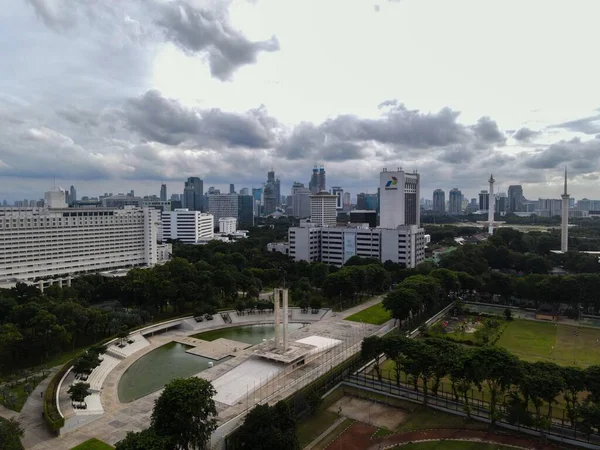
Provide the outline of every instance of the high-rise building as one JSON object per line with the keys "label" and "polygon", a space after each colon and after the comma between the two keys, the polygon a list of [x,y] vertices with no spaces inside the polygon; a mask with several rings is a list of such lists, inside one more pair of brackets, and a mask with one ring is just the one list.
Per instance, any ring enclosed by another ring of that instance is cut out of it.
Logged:
{"label": "high-rise building", "polygon": [[331,188],[331,194],[336,196],[336,209],[338,210],[342,210],[343,208],[343,193],[344,195],[343,188],[336,186]]}
{"label": "high-rise building", "polygon": [[273,184],[274,192],[274,193],[276,200],[276,206],[280,206],[282,204],[281,187],[280,179],[276,178]]}
{"label": "high-rise building", "polygon": [[323,191],[316,194],[310,195],[310,217],[311,223],[320,226],[335,226],[337,222],[336,200],[336,196],[330,194],[325,191]]}
{"label": "high-rise building", "polygon": [[241,188],[239,194],[242,195],[249,195],[249,193],[250,193],[248,188]]}
{"label": "high-rise building", "polygon": [[212,214],[204,213],[197,211],[191,211],[187,208],[183,209],[178,209],[174,211],[166,211],[162,213],[162,229],[163,239],[167,239],[178,240],[185,243],[194,244],[203,239],[214,237],[214,218]]}
{"label": "high-rise building", "polygon": [[463,201],[463,196],[460,190],[456,188],[452,188],[449,193],[449,207],[448,212],[452,215],[458,215],[462,214],[463,209],[462,205]]}
{"label": "high-rise building", "polygon": [[56,191],[59,195],[45,195],[49,202],[42,208],[15,209],[11,208],[0,208],[0,262],[0,280],[31,280],[42,277],[62,277],[66,274],[72,274],[144,265],[151,266],[162,261],[159,242],[160,211],[150,208],[126,207],[122,209],[88,207],[66,208],[63,191]]}
{"label": "high-rise building", "polygon": [[433,211],[437,213],[445,213],[446,209],[446,207],[445,192],[441,189],[436,189],[433,193]]}
{"label": "high-rise building", "polygon": [[350,192],[344,192],[343,199],[343,203],[344,209],[349,209],[351,205],[351,196]]}
{"label": "high-rise building", "polygon": [[70,198],[70,203],[68,204],[73,205],[77,200],[77,195],[75,187],[72,184],[70,187],[70,195],[69,200]]}
{"label": "high-rise building", "polygon": [[564,183],[564,191],[561,197],[562,202],[561,225],[561,251],[566,253],[568,250],[568,229],[569,207],[569,195],[567,191],[567,169],[565,166]]}
{"label": "high-rise building", "polygon": [[319,192],[319,169],[317,165],[316,164],[313,168],[311,178],[309,182],[309,188],[312,194],[315,194]]}
{"label": "high-rise building", "polygon": [[324,166],[320,166],[319,168],[318,181],[318,186],[319,192],[322,192],[327,190],[326,185],[326,174]]}
{"label": "high-rise building", "polygon": [[508,198],[506,194],[504,193],[500,193],[496,196],[495,207],[495,212],[499,214],[503,214],[507,212],[508,204]]}
{"label": "high-rise building", "polygon": [[310,197],[309,197],[311,193],[310,189],[306,188],[303,183],[294,182],[292,186],[291,193],[291,206],[291,213],[294,217],[301,218],[306,218],[310,216]]}
{"label": "high-rise building", "polygon": [[191,211],[201,211],[204,209],[203,200],[204,199],[203,180],[197,177],[189,177],[184,185],[183,204],[184,207]]}
{"label": "high-rise building", "polygon": [[488,211],[489,209],[489,199],[490,195],[488,191],[486,190],[482,190],[479,194],[479,210],[482,211]]}
{"label": "high-rise building", "polygon": [[380,228],[394,229],[401,225],[420,225],[420,209],[419,205],[420,191],[420,178],[417,172],[407,173],[400,169],[394,172],[389,172],[384,168],[380,175]]}
{"label": "high-rise building", "polygon": [[229,217],[225,218],[220,218],[218,222],[219,226],[219,233],[232,234],[236,232],[237,230],[237,219],[234,217]]}
{"label": "high-rise building", "polygon": [[229,187],[229,194],[235,194],[235,186],[234,184],[230,184]]}
{"label": "high-rise building", "polygon": [[252,227],[254,224],[254,201],[252,195],[243,195],[239,194],[241,195],[237,195],[238,199],[238,203],[237,224],[243,227]]}
{"label": "high-rise building", "polygon": [[508,189],[507,212],[518,212],[522,211],[523,194],[523,190],[521,185],[511,185]]}
{"label": "high-rise building", "polygon": [[167,201],[167,188],[166,184],[161,184],[160,193],[160,200],[164,202]]}
{"label": "high-rise building", "polygon": [[275,192],[275,188],[274,183],[268,183],[264,185],[263,198],[264,201],[263,206],[263,213],[266,215],[272,214],[276,210],[277,202]]}
{"label": "high-rise building", "polygon": [[275,173],[272,167],[270,171],[268,171],[267,183],[274,183],[275,181]]}

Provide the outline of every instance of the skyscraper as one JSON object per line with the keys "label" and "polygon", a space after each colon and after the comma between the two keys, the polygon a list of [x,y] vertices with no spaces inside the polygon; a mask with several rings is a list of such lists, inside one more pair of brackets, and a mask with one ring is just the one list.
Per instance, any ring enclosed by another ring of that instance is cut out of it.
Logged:
{"label": "skyscraper", "polygon": [[69,197],[70,203],[71,205],[75,203],[77,200],[77,195],[75,187],[72,184],[70,187],[70,193]]}
{"label": "skyscraper", "polygon": [[276,205],[275,188],[273,182],[265,184],[263,196],[264,196],[264,206],[263,211],[266,216],[272,213],[276,210]]}
{"label": "skyscraper", "polygon": [[384,168],[380,175],[380,228],[395,229],[401,225],[420,225],[420,210],[419,206],[420,190],[420,179],[419,175],[416,171],[412,173],[406,173],[399,168],[397,171],[389,172]]}
{"label": "skyscraper", "polygon": [[275,181],[275,173],[273,169],[273,167],[269,172],[268,170],[268,175],[267,182],[270,183],[274,183]]}
{"label": "skyscraper", "polygon": [[316,164],[313,168],[311,177],[309,183],[309,188],[312,194],[315,194],[319,192],[318,178],[319,176],[319,170],[317,165]]}
{"label": "skyscraper", "polygon": [[167,188],[166,184],[161,184],[160,193],[160,200],[163,201],[167,201]]}
{"label": "skyscraper", "polygon": [[482,190],[479,194],[479,210],[484,211],[488,211],[489,207],[490,195],[487,190]]}
{"label": "skyscraper", "polygon": [[184,186],[183,206],[191,211],[203,211],[203,182],[200,178],[196,177],[189,177],[185,183]]}
{"label": "skyscraper", "polygon": [[350,209],[349,208],[351,204],[351,196],[350,192],[344,192],[343,199],[343,204],[344,208]]}
{"label": "skyscraper", "polygon": [[462,203],[463,199],[462,192],[456,188],[452,188],[449,193],[449,208],[448,212],[452,215],[458,215],[462,213]]}
{"label": "skyscraper", "polygon": [[276,206],[280,206],[281,204],[281,186],[280,181],[277,177],[273,183],[274,193],[276,200]]}
{"label": "skyscraper", "polygon": [[445,200],[445,192],[441,189],[436,189],[433,193],[433,211],[437,213],[445,213],[446,209]]}
{"label": "skyscraper", "polygon": [[324,167],[325,166],[320,166],[318,176],[318,186],[319,192],[327,191],[326,186],[326,173]]}
{"label": "skyscraper", "polygon": [[518,212],[522,210],[523,190],[521,185],[511,185],[508,189],[508,212]]}
{"label": "skyscraper", "polygon": [[234,194],[235,192],[235,188],[234,184],[230,184],[229,187],[229,192],[230,194]]}
{"label": "skyscraper", "polygon": [[323,191],[310,196],[310,214],[311,222],[320,226],[328,226],[335,227],[337,222],[336,201],[336,196],[332,195],[325,191]]}
{"label": "skyscraper", "polygon": [[342,188],[338,186],[334,186],[336,187],[332,187],[331,194],[336,196],[336,209],[338,210],[342,210],[343,208],[343,195],[344,193]]}

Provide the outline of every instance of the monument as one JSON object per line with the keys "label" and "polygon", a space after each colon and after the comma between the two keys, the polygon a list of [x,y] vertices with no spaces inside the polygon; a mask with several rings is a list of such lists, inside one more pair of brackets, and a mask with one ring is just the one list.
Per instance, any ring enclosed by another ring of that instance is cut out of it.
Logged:
{"label": "monument", "polygon": [[565,166],[564,183],[564,192],[561,197],[562,199],[561,233],[561,252],[566,253],[568,250],[568,229],[569,207],[569,200],[570,196],[567,192],[567,169]]}
{"label": "monument", "polygon": [[[288,325],[289,319],[289,312],[288,308],[289,290],[285,288],[274,288],[274,322],[275,320],[274,339],[275,347],[284,351],[288,348],[288,335],[289,329]],[[281,317],[281,310],[283,310],[283,345],[282,345],[280,333]]]}
{"label": "monument", "polygon": [[504,223],[504,222],[494,220],[495,210],[495,203],[494,186],[495,180],[492,173],[488,181],[489,185],[489,190],[488,213],[488,217],[487,221],[478,221],[478,223],[488,227],[488,233],[492,236],[494,229]]}

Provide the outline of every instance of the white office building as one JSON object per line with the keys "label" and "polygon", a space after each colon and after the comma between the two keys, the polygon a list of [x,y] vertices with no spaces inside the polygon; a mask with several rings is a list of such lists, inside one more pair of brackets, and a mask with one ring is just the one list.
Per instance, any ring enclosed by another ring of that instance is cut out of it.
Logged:
{"label": "white office building", "polygon": [[[320,261],[327,264],[342,266],[353,256],[365,257],[378,259],[382,262],[388,261],[403,264],[408,268],[412,268],[425,260],[425,239],[424,230],[414,225],[400,226],[396,229],[369,228],[366,223],[352,227],[294,227],[289,229],[288,235],[289,255],[296,261],[304,260],[309,262]],[[271,251],[278,251],[278,248],[272,248]]]}
{"label": "white office building", "polygon": [[420,207],[419,203],[420,195],[420,176],[416,172],[410,173],[406,173],[399,168],[396,172],[391,172],[384,168],[380,175],[380,228],[394,229],[401,225],[420,225]]}
{"label": "white office building", "polygon": [[[390,261],[402,264],[411,269],[425,260],[425,238],[424,229],[420,228],[419,193],[420,178],[416,172],[407,174],[401,170],[389,173],[385,168],[380,176],[380,194],[381,200],[380,219],[381,227],[369,228],[369,224],[351,224],[347,227],[335,227],[335,218],[336,196],[323,193],[311,195],[311,223],[301,222],[301,227],[291,227],[288,232],[288,240],[289,256],[296,261],[320,261],[332,265],[341,266],[354,256],[376,258],[383,262]],[[279,247],[271,246],[270,251],[279,251]]]}
{"label": "white office building", "polygon": [[232,234],[236,233],[237,229],[237,218],[233,217],[225,217],[219,219],[219,233],[224,234]]}
{"label": "white office building", "polygon": [[162,212],[162,231],[163,239],[167,239],[178,240],[184,243],[193,244],[197,243],[200,239],[212,239],[214,236],[214,215],[197,211],[191,211],[186,208]]}
{"label": "white office building", "polygon": [[337,217],[336,204],[337,196],[324,191],[310,196],[310,219],[313,224],[323,226],[335,226],[337,221]]}
{"label": "white office building", "polygon": [[43,277],[59,278],[85,272],[140,266],[152,266],[163,261],[170,251],[159,244],[160,211],[150,208],[126,207],[122,209],[99,208],[63,208],[65,202],[55,190],[45,195],[49,205],[42,208],[0,208],[0,283],[4,285],[20,281],[29,281]]}

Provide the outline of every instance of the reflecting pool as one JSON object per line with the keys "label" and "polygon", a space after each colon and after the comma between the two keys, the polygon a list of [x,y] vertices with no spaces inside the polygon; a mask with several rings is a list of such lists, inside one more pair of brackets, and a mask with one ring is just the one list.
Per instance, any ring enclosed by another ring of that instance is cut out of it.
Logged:
{"label": "reflecting pool", "polygon": [[128,368],[119,381],[118,390],[119,400],[125,404],[163,388],[168,382],[176,378],[187,378],[199,372],[209,368],[209,361],[215,365],[228,359],[224,358],[219,361],[215,361],[208,358],[186,353],[188,347],[180,343],[172,342],[160,347],[141,357]]}
{"label": "reflecting pool", "polygon": [[[238,341],[253,345],[260,343],[265,339],[272,339],[274,336],[274,324],[260,324],[258,325],[248,325],[219,329],[205,332],[193,335],[193,337],[207,341],[211,341],[222,338]],[[303,327],[305,324],[297,323],[290,323],[288,326],[289,333],[295,331]]]}

